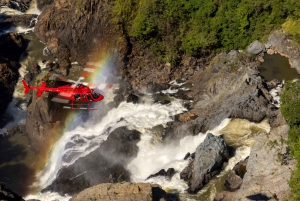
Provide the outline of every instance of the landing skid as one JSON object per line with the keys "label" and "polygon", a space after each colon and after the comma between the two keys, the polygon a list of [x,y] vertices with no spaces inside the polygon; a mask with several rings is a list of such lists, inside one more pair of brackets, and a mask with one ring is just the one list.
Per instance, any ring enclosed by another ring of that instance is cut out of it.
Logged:
{"label": "landing skid", "polygon": [[[85,103],[79,104],[81,103],[76,103],[74,104],[73,100],[70,105],[71,106],[63,106],[64,109],[77,110],[97,110],[97,108],[92,108],[90,107],[90,103],[84,104]],[[85,107],[80,107],[82,106],[87,106]]]}

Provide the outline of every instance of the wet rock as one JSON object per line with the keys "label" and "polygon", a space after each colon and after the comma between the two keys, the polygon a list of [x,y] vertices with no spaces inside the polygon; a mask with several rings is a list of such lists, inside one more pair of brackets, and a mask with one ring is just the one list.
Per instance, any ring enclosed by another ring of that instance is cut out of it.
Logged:
{"label": "wet rock", "polygon": [[60,135],[63,123],[66,118],[68,111],[62,109],[62,104],[56,103],[50,100],[56,95],[47,93],[49,92],[44,92],[40,98],[37,97],[37,92],[32,90],[32,96],[29,106],[28,104],[28,109],[26,123],[26,131],[28,134],[30,144],[33,151],[37,153],[42,153],[47,150],[43,149],[46,147],[49,147],[54,140]]}
{"label": "wet rock", "polygon": [[126,102],[131,102],[135,104],[138,103],[139,99],[139,97],[133,94],[129,94],[129,96],[127,98]]}
{"label": "wet rock", "polygon": [[173,168],[169,168],[166,172],[165,169],[163,169],[156,173],[149,176],[146,180],[150,179],[151,178],[159,176],[163,176],[167,178],[169,180],[171,180],[175,173],[175,169]]}
{"label": "wet rock", "polygon": [[246,168],[248,161],[249,157],[247,157],[247,158],[242,161],[241,161],[234,166],[233,170],[235,174],[242,178],[243,178],[246,172],[247,172],[247,168]]}
{"label": "wet rock", "polygon": [[0,183],[0,198],[1,200],[10,201],[25,201],[22,197],[11,191],[12,190],[7,189],[3,183]]}
{"label": "wet rock", "polygon": [[106,141],[105,141],[95,150],[84,157],[80,158],[71,165],[61,170],[55,181],[43,191],[56,191],[62,195],[66,194],[73,195],[78,193],[86,188],[102,183],[116,183],[130,180],[130,174],[125,168],[128,163],[137,155],[138,149],[136,144],[140,138],[140,132],[133,130],[129,130],[124,127],[120,127],[110,133]]}
{"label": "wet rock", "polygon": [[193,161],[181,172],[180,177],[186,181],[188,181],[189,187],[187,190],[190,193],[197,193],[204,185],[208,183],[211,178],[220,172],[222,167],[223,163],[229,159],[229,153],[226,145],[222,137],[223,136],[215,136],[209,133],[204,141],[197,148],[195,154],[195,160]]}
{"label": "wet rock", "polygon": [[160,186],[152,184],[146,183],[132,183],[124,182],[126,183],[108,184],[100,184],[86,189],[70,199],[70,201],[92,200],[97,201],[120,201],[131,200],[148,201],[157,200],[163,201],[168,200],[169,195],[168,197],[167,193],[162,190]]}
{"label": "wet rock", "polygon": [[225,181],[224,185],[230,190],[234,190],[238,189],[241,185],[243,181],[241,177],[234,173],[236,172],[232,171],[229,175]]}
{"label": "wet rock", "polygon": [[12,96],[14,89],[19,77],[18,69],[20,68],[19,60],[20,56],[25,49],[25,41],[21,35],[13,33],[9,33],[0,36],[0,47],[6,47],[4,48],[0,48],[0,89],[1,93],[0,104],[0,114],[3,114],[7,106],[12,99]]}
{"label": "wet rock", "polygon": [[21,135],[25,135],[27,134],[25,128],[25,126],[23,125],[19,126],[13,126],[8,128],[7,130],[7,134],[10,135],[20,134]]}
{"label": "wet rock", "polygon": [[6,6],[13,9],[18,10],[22,12],[24,12],[28,10],[31,2],[31,0],[0,0],[0,6]]}
{"label": "wet rock", "polygon": [[5,16],[3,20],[3,21],[0,22],[0,28],[3,30],[8,29],[12,27],[15,27],[20,26],[26,28],[32,28],[34,27],[37,20],[37,15],[33,14],[24,14],[22,15]]}

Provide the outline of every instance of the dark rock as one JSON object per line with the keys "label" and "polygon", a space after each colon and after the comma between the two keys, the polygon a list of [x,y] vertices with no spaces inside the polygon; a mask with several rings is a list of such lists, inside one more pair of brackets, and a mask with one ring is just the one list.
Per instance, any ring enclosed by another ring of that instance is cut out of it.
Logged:
{"label": "dark rock", "polygon": [[29,142],[33,151],[37,153],[40,153],[48,150],[44,150],[44,147],[47,147],[47,143],[49,143],[55,139],[60,135],[62,127],[66,118],[68,111],[62,109],[62,105],[58,103],[51,101],[55,94],[51,94],[45,91],[39,99],[36,92],[37,91],[33,91],[31,100],[29,106],[28,104],[28,109],[26,123],[26,131],[28,134]]}
{"label": "dark rock", "polygon": [[249,157],[247,157],[247,158],[242,161],[241,161],[234,166],[233,170],[235,173],[236,174],[240,177],[243,178],[245,174],[247,171],[247,165]]}
{"label": "dark rock", "polygon": [[[83,158],[79,158],[76,162],[60,171],[58,176],[54,182],[42,191],[55,191],[63,195],[65,194],[74,195],[87,188],[100,183],[116,183],[130,180],[129,172],[125,169],[126,165],[137,155],[138,149],[136,144],[140,138],[140,132],[133,130],[127,130],[126,128],[120,127],[113,131],[108,137],[106,141],[102,143],[100,147]],[[82,172],[86,172],[82,176],[76,177],[74,176],[81,174]]]}
{"label": "dark rock", "polygon": [[139,99],[139,97],[133,94],[129,94],[129,96],[127,98],[126,102],[133,102],[134,104],[138,103]]}
{"label": "dark rock", "polygon": [[37,8],[40,10],[42,10],[47,6],[51,5],[54,1],[55,0],[37,0]]}
{"label": "dark rock", "polygon": [[186,160],[190,157],[190,153],[189,152],[185,155],[184,160]]}
{"label": "dark rock", "polygon": [[7,189],[3,183],[0,183],[0,199],[4,201],[25,201],[22,197],[11,191],[12,190]]}
{"label": "dark rock", "polygon": [[0,114],[3,114],[7,106],[12,99],[12,96],[14,89],[19,77],[18,69],[20,68],[19,60],[20,56],[25,49],[25,41],[21,35],[13,33],[9,33],[0,36],[0,47],[6,47],[4,48],[0,48],[0,89],[1,93],[0,104]]}
{"label": "dark rock", "polygon": [[223,136],[215,136],[209,133],[204,141],[197,148],[195,154],[195,160],[192,162],[181,172],[180,177],[185,180],[189,182],[189,188],[186,190],[190,193],[197,193],[204,185],[208,183],[211,178],[220,172],[223,164],[223,162],[227,161],[229,157],[228,149],[222,137]]}
{"label": "dark rock", "polygon": [[225,181],[224,185],[230,190],[236,190],[241,186],[243,181],[241,177],[234,173],[236,172],[232,171],[229,175]]}
{"label": "dark rock", "polygon": [[153,83],[148,83],[147,86],[147,91],[154,93],[159,92],[163,90],[165,90],[169,88],[169,84],[165,84],[165,83],[160,84],[152,82]]}
{"label": "dark rock", "polygon": [[27,28],[32,28],[34,27],[37,20],[37,15],[33,14],[23,14],[21,15],[5,16],[5,18],[0,23],[0,27],[2,30],[9,29],[9,28],[19,26]]}
{"label": "dark rock", "polygon": [[21,126],[13,126],[7,129],[8,136],[9,135],[14,135],[16,134],[25,135],[27,134],[25,128],[25,126],[23,125],[19,125]]}
{"label": "dark rock", "polygon": [[162,169],[158,172],[154,174],[152,174],[145,180],[147,180],[154,177],[161,176],[165,176],[168,180],[172,180],[170,179],[174,176],[175,172],[175,169],[173,168],[169,168],[166,172],[165,169]]}
{"label": "dark rock", "polygon": [[24,38],[20,35],[16,33],[9,33],[0,36],[0,46],[6,48],[1,48],[0,51],[0,61],[3,61],[5,57],[6,58],[9,60],[14,61],[18,61],[21,54],[25,50],[26,46],[26,44]]}
{"label": "dark rock", "polygon": [[24,12],[28,10],[31,2],[31,0],[0,0],[0,6],[6,6],[10,8],[12,8],[16,10],[18,10],[22,12]]}

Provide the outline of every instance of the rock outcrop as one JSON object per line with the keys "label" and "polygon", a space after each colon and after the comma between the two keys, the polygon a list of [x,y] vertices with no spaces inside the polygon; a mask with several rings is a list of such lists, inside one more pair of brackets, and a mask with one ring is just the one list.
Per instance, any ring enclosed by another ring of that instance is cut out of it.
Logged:
{"label": "rock outcrop", "polygon": [[300,55],[299,48],[297,44],[295,44],[295,42],[291,40],[289,36],[281,31],[277,30],[278,31],[273,32],[268,39],[266,46],[270,47],[270,49],[275,50],[273,51],[289,58],[289,60],[291,67],[296,69],[299,75],[300,73],[300,60],[299,62]]}
{"label": "rock outcrop", "polygon": [[193,97],[193,101],[190,105],[191,110],[187,113],[193,114],[193,118],[189,118],[189,121],[178,122],[171,122],[166,130],[165,139],[171,139],[169,140],[179,139],[187,135],[196,135],[201,132],[204,133],[220,124],[223,119],[228,118],[237,118],[246,119],[253,122],[259,122],[268,116],[268,118],[273,116],[274,112],[270,112],[270,106],[272,99],[268,92],[267,84],[266,85],[256,69],[260,62],[253,59],[253,57],[247,53],[238,53],[234,55],[230,54],[222,53],[215,57],[207,68],[196,72],[191,81],[193,85],[191,92],[187,92]]}
{"label": "rock outcrop", "polygon": [[0,110],[0,114],[3,114],[7,106],[12,99],[12,95],[14,90],[15,84],[17,83],[19,76],[18,70],[20,67],[19,61],[18,61],[20,56],[25,49],[25,41],[21,35],[14,33],[9,33],[0,36],[0,46],[6,48],[0,48],[0,89],[1,93],[0,104],[1,105]]}
{"label": "rock outcrop", "polygon": [[3,30],[8,29],[14,26],[14,27],[19,26],[26,28],[33,28],[35,25],[37,19],[37,15],[33,14],[22,14],[24,15],[19,15],[7,16],[3,17],[3,19],[0,23],[0,28]]}
{"label": "rock outcrop", "polygon": [[24,12],[28,10],[31,2],[31,0],[0,0],[0,6],[6,6],[10,8],[12,8],[16,10],[18,10],[22,12]]}
{"label": "rock outcrop", "polygon": [[116,54],[117,55],[114,48],[118,47],[119,40],[121,39],[116,25],[112,25],[110,21],[109,10],[109,2],[105,1],[91,1],[81,6],[73,0],[56,0],[54,3],[46,7],[40,16],[35,28],[36,35],[46,44],[48,48],[57,58],[60,67],[58,71],[63,74],[67,74],[70,66],[71,62],[77,61],[79,63],[84,65],[87,61],[97,61],[102,58],[103,60],[103,53],[105,52],[110,55]]}
{"label": "rock outcrop", "polygon": [[127,130],[126,128],[120,127],[115,130],[108,136],[107,140],[102,143],[100,147],[86,156],[77,160],[74,164],[62,169],[54,182],[50,186],[43,190],[49,190],[57,192],[63,195],[65,194],[74,195],[87,188],[100,183],[115,183],[130,180],[130,174],[125,168],[128,163],[137,155],[138,149],[136,145],[140,138],[140,132],[133,130]]}
{"label": "rock outcrop", "polygon": [[225,162],[229,159],[229,153],[226,145],[224,140],[223,140],[222,136],[215,136],[209,133],[203,142],[197,148],[195,154],[195,159],[181,172],[180,177],[186,181],[188,181],[189,187],[187,190],[190,193],[197,193],[204,185],[208,183],[211,178],[216,175],[220,172],[223,164]]}
{"label": "rock outcrop", "polygon": [[6,188],[4,184],[0,183],[0,200],[11,201],[26,201],[23,198],[10,190]]}
{"label": "rock outcrop", "polygon": [[239,201],[256,200],[268,200],[272,198],[275,200],[283,200],[288,198],[290,188],[287,182],[290,178],[291,172],[290,170],[295,168],[296,161],[291,159],[283,163],[286,150],[285,140],[287,140],[289,127],[285,122],[282,116],[279,114],[276,120],[277,126],[272,128],[269,134],[260,134],[254,137],[255,142],[251,150],[247,165],[247,171],[244,176],[242,185],[236,192],[220,192],[215,200],[224,201],[230,201],[235,200]]}
{"label": "rock outcrop", "polygon": [[49,147],[55,143],[61,133],[61,130],[67,114],[67,111],[62,109],[61,104],[50,101],[53,97],[53,94],[49,94],[48,92],[44,92],[40,98],[37,97],[37,92],[33,90],[31,100],[28,107],[28,113],[26,121],[26,129],[31,147],[34,152],[43,154],[48,152]]}
{"label": "rock outcrop", "polygon": [[123,182],[125,183],[110,184],[104,183],[106,184],[100,184],[86,189],[70,199],[70,201],[95,200],[93,201],[128,201],[132,200],[145,201],[164,201],[168,200],[168,196],[166,192],[163,191],[159,185],[152,184],[148,183],[133,183]]}

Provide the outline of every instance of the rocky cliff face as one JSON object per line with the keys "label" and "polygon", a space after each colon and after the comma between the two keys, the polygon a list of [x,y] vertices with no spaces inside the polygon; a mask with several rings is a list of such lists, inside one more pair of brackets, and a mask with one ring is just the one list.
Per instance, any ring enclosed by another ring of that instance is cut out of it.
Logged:
{"label": "rocky cliff face", "polygon": [[21,67],[18,61],[20,56],[25,49],[26,45],[25,41],[22,36],[14,33],[9,33],[0,36],[0,47],[6,47],[0,49],[0,88],[1,92],[0,105],[1,105],[0,110],[0,114],[3,114],[8,104],[12,100],[12,96],[14,89],[15,85],[19,77],[18,69]]}
{"label": "rocky cliff face", "polygon": [[84,64],[88,61],[97,61],[104,49],[107,50],[117,48],[119,34],[116,27],[109,22],[110,17],[107,9],[109,1],[88,1],[91,3],[84,3],[84,5],[80,6],[75,1],[69,0],[56,0],[53,4],[45,8],[41,15],[35,28],[36,35],[44,42],[45,42],[48,48],[53,54],[57,56],[60,68],[59,73],[67,74],[71,62],[77,61],[81,64]]}
{"label": "rocky cliff face", "polygon": [[224,140],[223,141],[222,136],[215,136],[209,133],[204,141],[197,148],[195,154],[195,159],[191,161],[191,163],[182,171],[180,175],[181,179],[188,181],[189,187],[187,190],[190,193],[197,193],[204,185],[208,183],[211,178],[216,175],[220,172],[223,164],[225,162],[229,159],[229,152]]}
{"label": "rocky cliff face", "polygon": [[32,98],[30,103],[28,107],[28,115],[26,121],[26,131],[28,134],[29,139],[32,150],[37,153],[43,153],[48,151],[49,146],[53,144],[57,139],[61,133],[62,126],[67,114],[65,110],[62,110],[61,105],[57,103],[51,101],[52,96],[49,93],[45,92],[43,94],[39,99],[35,90],[32,93]]}

